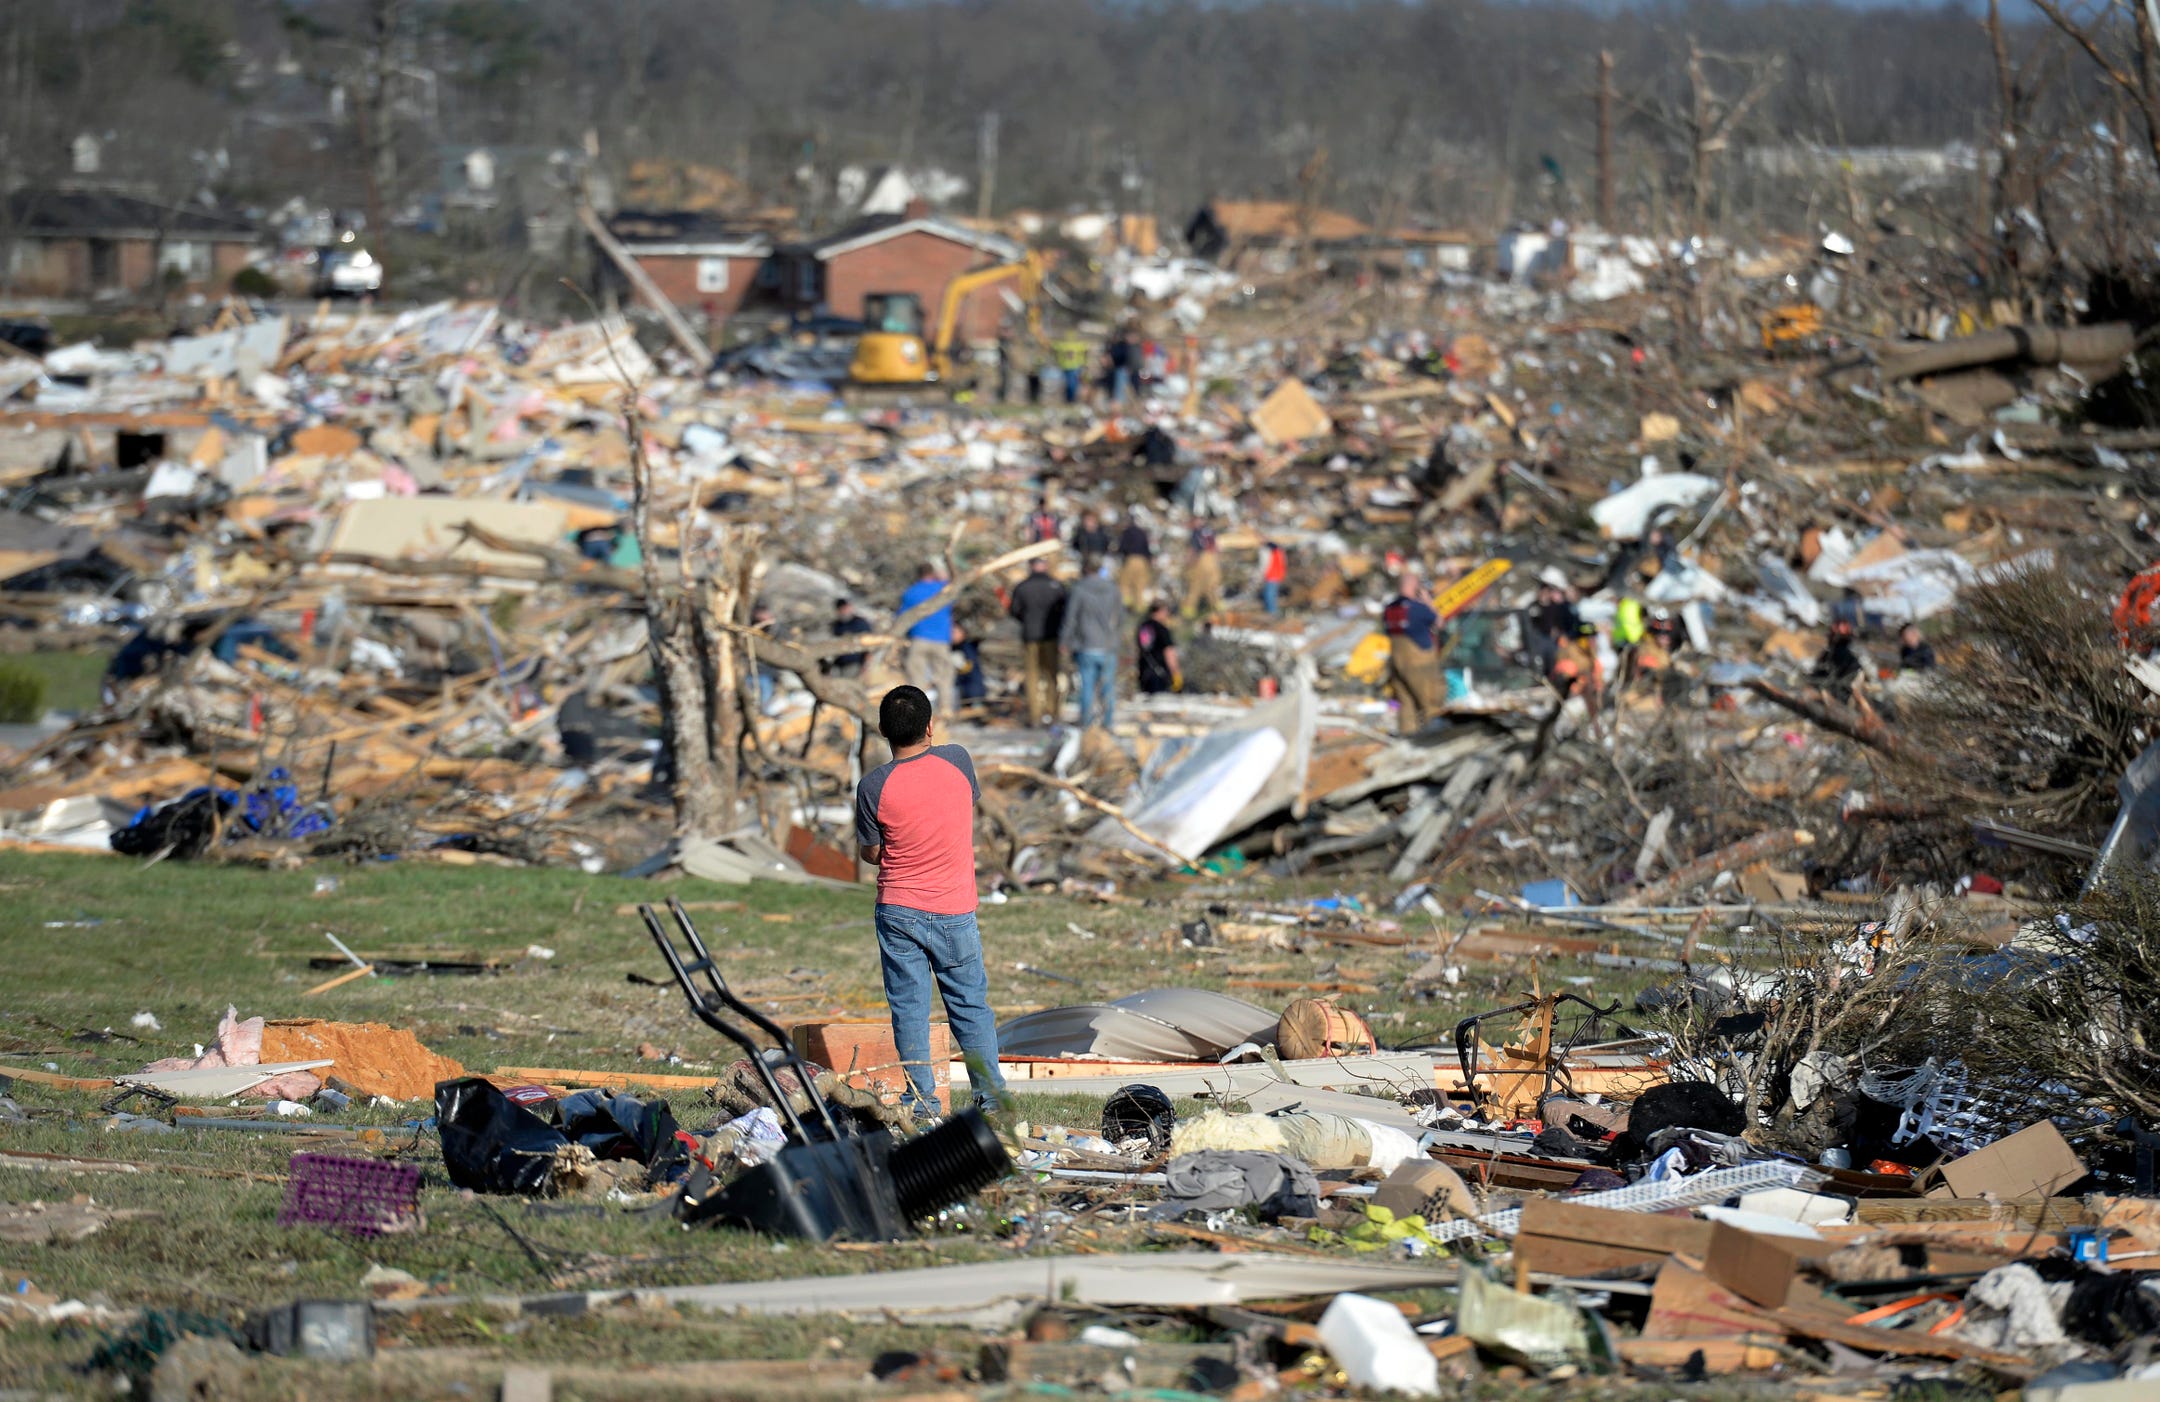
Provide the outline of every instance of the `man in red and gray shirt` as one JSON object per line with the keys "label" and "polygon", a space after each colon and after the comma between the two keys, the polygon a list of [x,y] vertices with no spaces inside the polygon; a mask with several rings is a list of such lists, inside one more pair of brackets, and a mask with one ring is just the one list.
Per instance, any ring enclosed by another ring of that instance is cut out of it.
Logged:
{"label": "man in red and gray shirt", "polygon": [[973,844],[974,807],[981,794],[970,757],[961,745],[931,745],[932,707],[925,692],[905,684],[886,693],[880,705],[879,728],[894,758],[863,777],[856,798],[857,841],[862,860],[879,867],[875,914],[884,983],[897,1050],[912,1087],[906,1103],[918,1116],[936,1116],[929,1033],[932,981],[942,995],[952,1033],[967,1058],[978,1106],[993,1105],[992,1091],[1003,1089],[994,1016],[991,1012],[979,929]]}

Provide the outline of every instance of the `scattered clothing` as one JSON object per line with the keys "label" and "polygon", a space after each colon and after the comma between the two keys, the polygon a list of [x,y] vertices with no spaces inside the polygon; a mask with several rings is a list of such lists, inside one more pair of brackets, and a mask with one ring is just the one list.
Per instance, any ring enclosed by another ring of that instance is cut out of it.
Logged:
{"label": "scattered clothing", "polygon": [[1204,1150],[1176,1157],[1168,1164],[1162,1202],[1148,1213],[1152,1220],[1170,1220],[1192,1211],[1213,1212],[1252,1207],[1267,1221],[1286,1216],[1311,1217],[1318,1212],[1319,1186],[1311,1168],[1300,1160],[1282,1153],[1247,1150]]}

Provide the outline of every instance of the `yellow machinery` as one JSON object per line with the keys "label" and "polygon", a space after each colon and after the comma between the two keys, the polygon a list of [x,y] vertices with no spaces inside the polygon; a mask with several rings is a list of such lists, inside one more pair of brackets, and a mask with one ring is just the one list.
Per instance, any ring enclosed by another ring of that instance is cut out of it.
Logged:
{"label": "yellow machinery", "polygon": [[970,272],[953,279],[944,290],[934,333],[926,338],[921,299],[913,293],[874,293],[865,297],[865,331],[858,341],[850,366],[850,381],[858,385],[904,387],[951,381],[954,377],[957,326],[961,309],[968,294],[1011,279],[1025,308],[1029,334],[1039,339],[1041,332],[1040,298],[1043,270],[1040,260],[1031,251],[1020,260]]}
{"label": "yellow machinery", "polygon": [[1779,306],[1766,313],[1760,320],[1760,329],[1764,351],[1775,353],[1785,347],[1800,345],[1819,335],[1823,329],[1822,311],[1817,305],[1803,302]]}

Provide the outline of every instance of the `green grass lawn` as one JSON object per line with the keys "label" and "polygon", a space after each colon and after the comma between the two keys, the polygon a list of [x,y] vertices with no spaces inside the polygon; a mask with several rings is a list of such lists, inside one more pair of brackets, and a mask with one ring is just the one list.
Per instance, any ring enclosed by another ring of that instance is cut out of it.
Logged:
{"label": "green grass lawn", "polygon": [[[6,995],[0,998],[0,1064],[102,1077],[207,1043],[228,1004],[244,1015],[373,1020],[411,1029],[430,1047],[480,1071],[506,1065],[698,1073],[728,1058],[718,1037],[691,1019],[677,989],[630,981],[665,976],[657,951],[625,904],[677,894],[687,901],[741,901],[744,908],[697,915],[736,988],[782,1018],[882,1012],[870,893],[778,886],[659,885],[571,872],[397,863],[286,870],[0,852]],[[291,1298],[353,1298],[371,1262],[404,1269],[443,1293],[537,1292],[560,1284],[597,1288],[852,1272],[1008,1255],[1013,1215],[1040,1216],[1042,1185],[1018,1180],[978,1203],[973,1229],[870,1250],[781,1245],[735,1232],[690,1231],[618,1208],[560,1210],[468,1197],[444,1185],[435,1135],[404,1124],[432,1113],[428,1104],[338,1112],[338,1122],[380,1126],[429,1172],[423,1232],[365,1243],[276,1224],[280,1184],[189,1172],[279,1174],[300,1142],[290,1134],[197,1130],[152,1135],[108,1129],[98,1094],[70,1094],[19,1082],[9,1092],[32,1120],[0,1127],[0,1151],[125,1160],[149,1167],[141,1174],[71,1174],[0,1168],[0,1202],[61,1201],[85,1193],[107,1207],[149,1210],[79,1242],[43,1246],[0,1241],[5,1283],[113,1305],[201,1310],[227,1319]],[[1161,984],[1221,987],[1238,969],[1286,980],[1359,976],[1384,992],[1359,999],[1385,1043],[1520,995],[1527,970],[1482,972],[1446,1003],[1421,1003],[1403,990],[1403,975],[1430,955],[1432,940],[1406,949],[1176,949],[1164,938],[1210,899],[1168,882],[1144,900],[1112,905],[1028,895],[981,911],[998,1012],[1085,999],[1080,988],[1016,973],[1018,962],[1061,973],[1110,997]],[[398,1327],[402,1344],[542,1359],[834,1356],[832,1322],[741,1322],[504,1321],[461,1311]],[[424,950],[510,957],[496,975],[367,978],[311,998],[302,992],[336,971],[309,968],[308,957],[329,952],[325,931],[363,952]],[[0,1329],[0,1385],[72,1386],[66,1367],[89,1356],[95,1329]],[[1096,1129],[1100,1103],[1081,1097],[1026,1097],[1017,1112],[1033,1121]],[[307,1395],[347,1395],[330,1370],[264,1362],[266,1395],[305,1379]],[[1137,1229],[1110,1229],[1029,1249],[1119,1249],[1144,1243]],[[921,1342],[931,1331],[842,1329],[844,1356],[865,1358],[904,1332]],[[687,1128],[716,1118],[696,1092],[669,1097]],[[678,1054],[687,1066],[641,1061],[640,1043]],[[163,1030],[133,1028],[139,1012],[153,1013]],[[1294,994],[1245,992],[1272,1007]]]}
{"label": "green grass lawn", "polygon": [[18,654],[0,654],[0,668],[22,671],[38,677],[44,684],[43,708],[48,711],[74,714],[93,710],[100,703],[100,683],[110,657],[103,652],[35,652]]}

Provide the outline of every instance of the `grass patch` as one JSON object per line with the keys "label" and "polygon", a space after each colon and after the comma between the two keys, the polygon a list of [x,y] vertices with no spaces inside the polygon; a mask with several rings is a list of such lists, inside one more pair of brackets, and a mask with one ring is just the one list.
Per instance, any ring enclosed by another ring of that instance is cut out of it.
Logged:
{"label": "grass patch", "polygon": [[[626,904],[667,895],[742,905],[696,915],[737,989],[786,1019],[883,1013],[870,891],[648,883],[570,872],[392,862],[288,871],[0,851],[0,900],[9,931],[8,996],[0,1002],[0,1064],[106,1076],[196,1048],[230,1003],[246,1015],[385,1021],[478,1071],[506,1065],[702,1073],[732,1058],[717,1038],[690,1018],[676,989],[630,981],[664,977],[658,955]],[[472,1199],[447,1187],[426,1103],[318,1114],[317,1120],[378,1127],[425,1171],[423,1232],[365,1242],[275,1225],[286,1161],[299,1148],[337,1149],[280,1131],[123,1132],[108,1127],[98,1094],[67,1094],[17,1082],[8,1092],[32,1120],[0,1127],[0,1150],[138,1162],[147,1173],[78,1175],[0,1167],[0,1200],[17,1203],[87,1194],[106,1207],[150,1210],[76,1243],[7,1246],[6,1275],[65,1298],[199,1311],[230,1319],[292,1298],[352,1298],[371,1262],[406,1270],[436,1290],[465,1296],[855,1273],[1010,1256],[1014,1222],[1040,1220],[1048,1200],[1044,1185],[1019,1179],[975,1204],[966,1228],[868,1251],[776,1243],[729,1231],[688,1232],[620,1207]],[[981,911],[994,1004],[1001,1015],[1090,996],[1082,988],[1018,973],[1017,963],[1058,972],[1106,998],[1165,984],[1224,988],[1244,970],[1282,981],[1362,976],[1382,992],[1352,999],[1391,1043],[1522,995],[1529,968],[1481,970],[1433,1003],[1406,992],[1403,978],[1436,948],[1440,932],[1408,949],[1184,950],[1165,938],[1212,899],[1205,887],[1163,882],[1142,901],[1108,905],[1059,896],[1023,896]],[[798,1358],[871,1356],[879,1347],[938,1340],[938,1331],[817,1321],[715,1321],[652,1311],[571,1321],[512,1319],[463,1310],[400,1326],[394,1356],[597,1361],[727,1357]],[[362,952],[437,951],[505,957],[499,974],[363,979],[313,998],[302,991],[330,976],[307,961],[330,950],[326,930]],[[94,1330],[0,1331],[0,1386],[81,1387],[67,1368],[90,1354]],[[324,1367],[256,1359],[239,1395],[380,1396],[390,1362],[346,1376]],[[1066,1095],[1020,1097],[1016,1113],[1035,1123],[1097,1129],[1100,1101]],[[1096,1218],[1085,1237],[1026,1248],[1123,1250],[1146,1244],[1141,1232]],[[693,1092],[669,1097],[685,1126],[702,1127],[714,1114]],[[655,1065],[638,1057],[641,1042],[678,1055],[684,1065]],[[1253,876],[1242,889],[1287,900],[1292,890]],[[1229,988],[1268,1007],[1295,995]],[[162,1030],[135,1029],[136,1013],[154,1013]]]}
{"label": "grass patch", "polygon": [[39,680],[43,688],[41,700],[44,710],[75,714],[94,710],[100,703],[100,684],[110,656],[102,652],[33,652],[0,656],[0,672],[21,674]]}

